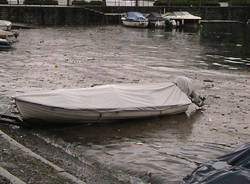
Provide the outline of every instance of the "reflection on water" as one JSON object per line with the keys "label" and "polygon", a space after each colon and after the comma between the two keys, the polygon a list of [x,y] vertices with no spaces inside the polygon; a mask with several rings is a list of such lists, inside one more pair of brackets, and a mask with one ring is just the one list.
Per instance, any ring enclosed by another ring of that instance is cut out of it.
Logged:
{"label": "reflection on water", "polygon": [[[229,24],[222,27],[214,25],[204,25],[202,29],[196,28],[169,30],[131,29],[119,26],[83,27],[73,27],[45,28],[30,30],[20,30],[19,42],[14,44],[14,49],[7,52],[0,52],[0,105],[0,113],[7,112],[9,101],[9,96],[28,91],[62,88],[75,88],[89,86],[93,84],[122,83],[155,82],[165,81],[170,72],[176,71],[208,69],[248,71],[250,62],[249,35],[249,29],[243,26]],[[111,167],[121,169],[153,183],[162,183],[177,182],[200,163],[224,153],[228,150],[228,146],[214,143],[197,140],[197,134],[204,134],[204,136],[211,137],[211,132],[200,132],[198,127],[202,127],[202,114],[197,114],[190,119],[183,115],[142,120],[126,121],[112,124],[55,128],[35,130],[35,132],[43,138],[48,139],[57,143],[62,139],[71,145],[75,145],[75,151]]]}
{"label": "reflection on water", "polygon": [[230,23],[220,24],[214,23],[213,25],[207,24],[203,25],[203,29],[201,32],[201,44],[208,48],[203,54],[206,56],[207,63],[211,66],[216,69],[222,69],[238,70],[240,69],[249,71],[250,63],[250,35],[250,29],[247,25],[237,23],[229,24]]}
{"label": "reflection on water", "polygon": [[[60,128],[56,127],[43,127],[53,135],[58,135],[68,142],[77,142],[79,141],[83,143],[91,143],[89,142],[100,144],[105,144],[105,142],[116,139],[127,138],[144,138],[149,136],[153,138],[161,136],[163,138],[168,138],[168,133],[173,132],[180,135],[177,139],[183,139],[185,140],[187,136],[191,133],[192,128],[192,124],[195,120],[200,117],[198,115],[189,120],[185,114],[180,114],[182,115],[178,115],[166,117],[162,117],[147,119],[130,120],[128,121],[126,120],[118,122],[102,124],[92,124],[84,126],[82,125],[75,125],[78,127],[64,127]],[[186,125],[188,122],[189,126],[187,128]]]}
{"label": "reflection on water", "polygon": [[[73,149],[75,153],[84,155],[84,157],[89,157],[105,165],[109,165],[113,168],[121,169],[134,176],[140,177],[146,181],[153,183],[175,183],[179,181],[199,164],[205,161],[209,158],[223,154],[229,148],[215,143],[205,143],[198,140],[194,141],[191,137],[193,126],[202,117],[202,113],[198,113],[189,119],[185,114],[175,116],[138,120],[123,121],[110,124],[101,124],[88,126],[64,127],[63,128],[53,127],[41,129],[39,131],[35,130],[41,136],[53,141],[55,144],[62,139],[68,143],[74,144]],[[68,145],[63,148],[69,149]]]}

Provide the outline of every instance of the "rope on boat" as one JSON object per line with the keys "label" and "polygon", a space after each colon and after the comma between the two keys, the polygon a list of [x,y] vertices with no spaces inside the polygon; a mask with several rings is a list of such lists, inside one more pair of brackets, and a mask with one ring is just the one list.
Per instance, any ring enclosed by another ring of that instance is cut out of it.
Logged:
{"label": "rope on boat", "polygon": [[23,124],[24,123],[22,119],[18,116],[11,115],[1,114],[0,115],[0,123],[7,124],[17,125],[19,126]]}
{"label": "rope on boat", "polygon": [[5,112],[1,112],[0,115],[0,124],[10,124],[20,126],[24,125],[24,122],[21,117],[18,110],[17,109],[14,102],[12,101],[10,101],[7,108],[6,108]]}

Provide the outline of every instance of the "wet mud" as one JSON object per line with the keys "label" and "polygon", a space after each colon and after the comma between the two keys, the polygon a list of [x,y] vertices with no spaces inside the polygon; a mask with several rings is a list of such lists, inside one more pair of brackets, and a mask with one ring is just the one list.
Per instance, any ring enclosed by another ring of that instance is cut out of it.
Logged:
{"label": "wet mud", "polygon": [[[87,87],[100,84],[121,83],[143,83],[172,81],[176,76],[183,75],[192,78],[197,91],[206,97],[206,103],[203,110],[189,116],[184,114],[146,119],[124,121],[107,124],[63,126],[47,126],[27,129],[14,126],[1,125],[0,129],[33,151],[63,168],[68,172],[88,183],[177,183],[201,163],[221,155],[240,144],[249,142],[250,138],[249,130],[250,108],[250,77],[249,73],[250,59],[249,38],[246,34],[246,27],[240,34],[239,27],[231,27],[224,33],[216,27],[203,27],[203,30],[196,29],[167,31],[163,30],[131,29],[119,26],[104,26],[102,27],[60,27],[25,30],[20,30],[19,41],[14,44],[14,49],[7,52],[0,52],[0,112],[10,114],[10,97],[19,93],[48,90],[62,88],[72,88]],[[3,163],[8,162],[11,166],[13,161],[7,156],[1,159],[1,166],[7,168]],[[57,179],[51,172],[52,179],[47,179],[47,183],[53,183],[54,179],[60,182],[61,178]],[[28,177],[12,172],[28,183]],[[41,174],[38,178],[32,177],[30,181],[38,181],[43,172],[41,167]],[[22,163],[28,167],[33,167],[27,161]]]}

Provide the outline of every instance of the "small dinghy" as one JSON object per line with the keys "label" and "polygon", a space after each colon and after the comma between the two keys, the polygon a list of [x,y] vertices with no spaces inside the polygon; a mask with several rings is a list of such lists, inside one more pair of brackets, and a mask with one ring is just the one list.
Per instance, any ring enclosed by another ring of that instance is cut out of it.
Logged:
{"label": "small dinghy", "polygon": [[129,84],[107,85],[97,86],[88,88],[72,89],[61,89],[48,92],[40,93],[24,94],[14,97],[18,109],[24,121],[38,120],[43,122],[72,123],[104,122],[109,121],[136,118],[142,118],[162,115],[166,115],[182,113],[186,111],[188,107],[192,102],[182,89],[178,87],[178,83],[166,82],[168,83],[144,84]]}
{"label": "small dinghy", "polygon": [[9,21],[4,20],[0,20],[0,30],[10,31],[11,29],[12,23]]}

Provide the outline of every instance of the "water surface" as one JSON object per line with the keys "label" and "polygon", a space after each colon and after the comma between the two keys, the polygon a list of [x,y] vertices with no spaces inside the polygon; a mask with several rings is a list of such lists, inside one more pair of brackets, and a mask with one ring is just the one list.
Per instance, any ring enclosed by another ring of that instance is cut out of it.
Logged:
{"label": "water surface", "polygon": [[[213,25],[204,25],[202,29],[196,28],[169,30],[132,29],[120,26],[80,27],[54,27],[26,30],[20,30],[19,41],[13,45],[13,49],[7,52],[0,52],[0,113],[9,113],[10,96],[29,91],[38,91],[50,89],[87,87],[96,84],[123,83],[143,83],[167,81],[174,74],[184,74],[188,71],[212,72],[217,71],[228,73],[247,73],[250,67],[249,28],[245,26],[228,24],[223,26]],[[231,148],[230,141],[223,143],[215,143],[212,138],[214,133],[208,132],[201,132],[205,119],[203,113],[198,113],[189,119],[185,114],[174,116],[130,121],[101,125],[90,125],[56,128],[56,127],[34,130],[34,134],[55,145],[61,145],[63,149],[99,162],[109,168],[121,170],[151,183],[176,183],[193,170],[198,164],[225,153]]]}

